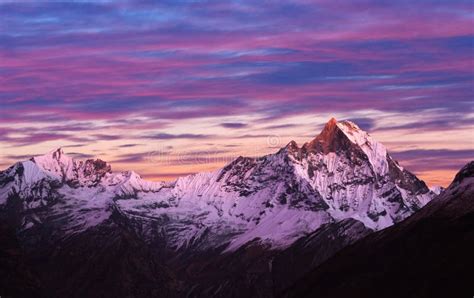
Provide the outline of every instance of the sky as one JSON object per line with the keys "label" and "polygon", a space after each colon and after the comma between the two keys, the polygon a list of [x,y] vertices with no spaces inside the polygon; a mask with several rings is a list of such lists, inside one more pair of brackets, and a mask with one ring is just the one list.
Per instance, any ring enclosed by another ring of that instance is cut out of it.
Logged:
{"label": "sky", "polygon": [[331,117],[352,120],[385,145],[400,164],[432,185],[448,185],[461,166],[474,157],[474,10],[472,1],[409,0],[378,0],[198,1],[167,0],[161,1],[0,1],[0,168],[6,168],[15,162],[62,147],[66,152],[79,159],[100,158],[110,163],[114,171],[133,170],[150,180],[172,180],[194,172],[215,170],[239,156],[259,156],[274,152],[294,139],[300,146],[315,137]]}

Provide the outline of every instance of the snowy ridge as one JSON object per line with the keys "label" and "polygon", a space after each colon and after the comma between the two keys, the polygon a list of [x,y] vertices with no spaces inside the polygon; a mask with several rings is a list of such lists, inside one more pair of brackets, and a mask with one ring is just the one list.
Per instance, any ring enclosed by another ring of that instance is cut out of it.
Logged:
{"label": "snowy ridge", "polygon": [[387,153],[385,146],[380,143],[376,141],[366,132],[362,130],[354,123],[348,120],[337,123],[337,125],[353,143],[357,144],[363,151],[367,156],[375,172],[379,175],[383,176],[388,172]]}
{"label": "snowy ridge", "polygon": [[128,171],[119,173],[106,175],[104,184],[108,186],[115,186],[114,192],[118,194],[131,195],[138,191],[143,192],[158,192],[165,184],[162,182],[154,182],[143,180],[140,175],[133,171]]}
{"label": "snowy ridge", "polygon": [[239,157],[222,169],[208,173],[200,173],[179,178],[172,183],[146,181],[133,171],[112,173],[110,165],[100,160],[77,161],[69,157],[60,149],[28,161],[20,162],[0,173],[0,209],[9,207],[11,202],[21,202],[21,208],[26,215],[22,219],[24,229],[29,229],[47,222],[51,225],[57,225],[61,235],[80,232],[95,226],[108,223],[115,211],[149,242],[158,241],[173,250],[194,249],[198,250],[226,246],[227,251],[234,250],[255,239],[274,248],[284,248],[325,224],[352,218],[361,222],[370,229],[382,229],[405,218],[428,202],[435,195],[423,183],[392,160],[384,147],[351,122],[332,119],[315,139],[299,148],[294,141],[276,153],[258,158]]}
{"label": "snowy ridge", "polygon": [[61,148],[52,151],[45,155],[32,158],[32,162],[36,164],[38,168],[52,176],[60,180],[64,179],[69,180],[76,178],[77,166],[75,161],[71,157],[67,156]]}

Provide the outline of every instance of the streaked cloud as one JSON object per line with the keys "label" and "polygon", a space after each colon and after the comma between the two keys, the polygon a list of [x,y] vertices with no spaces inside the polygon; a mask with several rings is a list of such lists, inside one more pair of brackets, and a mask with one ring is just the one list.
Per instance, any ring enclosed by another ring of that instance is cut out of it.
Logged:
{"label": "streaked cloud", "polygon": [[[340,119],[350,119],[378,136],[399,151],[426,145],[426,150],[465,150],[472,147],[474,81],[473,49],[474,37],[472,3],[464,0],[446,1],[370,0],[356,1],[243,1],[154,1],[0,2],[0,148],[8,155],[46,152],[57,146],[81,148],[82,154],[103,153],[112,160],[131,163],[149,176],[151,169],[140,152],[152,152],[165,146],[173,146],[177,152],[227,148],[234,148],[232,154],[254,153],[254,148],[267,148],[268,137],[277,135],[282,144],[292,139],[303,142],[317,133],[324,121],[335,115]],[[155,176],[207,170],[221,165],[224,161],[216,161],[207,167],[197,163],[193,168],[160,168]],[[455,163],[452,156],[433,151],[424,151],[446,161]],[[400,155],[416,167],[423,160]],[[435,133],[449,131],[450,136],[440,140]],[[439,170],[447,168],[440,162]]]}
{"label": "streaked cloud", "polygon": [[232,128],[237,129],[247,127],[247,125],[246,123],[232,122],[224,122],[226,123],[222,123],[219,125],[225,128]]}
{"label": "streaked cloud", "polygon": [[145,135],[144,134],[143,138],[148,139],[163,140],[184,139],[205,139],[210,137],[209,135],[201,134],[193,134],[189,133],[179,134],[159,133],[155,133],[157,134]]}

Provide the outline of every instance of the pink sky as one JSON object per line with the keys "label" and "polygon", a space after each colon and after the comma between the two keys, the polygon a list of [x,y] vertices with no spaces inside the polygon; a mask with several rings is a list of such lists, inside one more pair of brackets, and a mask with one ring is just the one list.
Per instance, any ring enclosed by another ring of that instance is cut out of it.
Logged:
{"label": "pink sky", "polygon": [[16,161],[60,147],[79,158],[98,157],[110,162],[116,170],[131,169],[153,180],[169,180],[185,174],[216,169],[240,155],[257,156],[273,152],[293,139],[301,144],[312,139],[329,118],[352,119],[385,145],[395,158],[430,184],[447,185],[460,167],[473,158],[474,121],[473,106],[473,45],[474,41],[472,3],[467,1],[405,1],[366,0],[357,2],[292,0],[284,2],[256,1],[209,1],[203,2],[161,1],[155,4],[123,2],[59,2],[23,3],[3,2],[0,6],[0,134],[1,165],[4,169]]}

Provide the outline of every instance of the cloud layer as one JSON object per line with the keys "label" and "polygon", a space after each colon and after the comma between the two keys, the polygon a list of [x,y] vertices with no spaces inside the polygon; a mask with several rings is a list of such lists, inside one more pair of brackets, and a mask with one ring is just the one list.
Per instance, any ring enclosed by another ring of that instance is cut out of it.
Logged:
{"label": "cloud layer", "polygon": [[[60,2],[0,2],[0,143],[6,152],[22,146],[24,153],[35,153],[54,144],[99,146],[109,156],[113,150],[152,150],[156,148],[140,148],[151,142],[164,142],[168,145],[194,146],[199,142],[232,142],[233,135],[265,135],[270,131],[297,131],[301,134],[314,134],[309,128],[322,124],[304,121],[310,115],[329,119],[333,115],[351,118],[370,131],[416,131],[421,134],[431,131],[458,130],[467,139],[473,127],[473,44],[474,38],[472,6],[471,1],[389,1],[381,0],[343,1],[173,1],[107,2],[96,1]],[[449,148],[438,142],[437,150],[464,150],[473,144],[457,144],[458,148]],[[389,115],[395,120],[389,123],[377,116]],[[254,148],[250,141],[240,149]],[[419,115],[405,121],[404,115]],[[129,151],[116,154],[134,154]]]}

